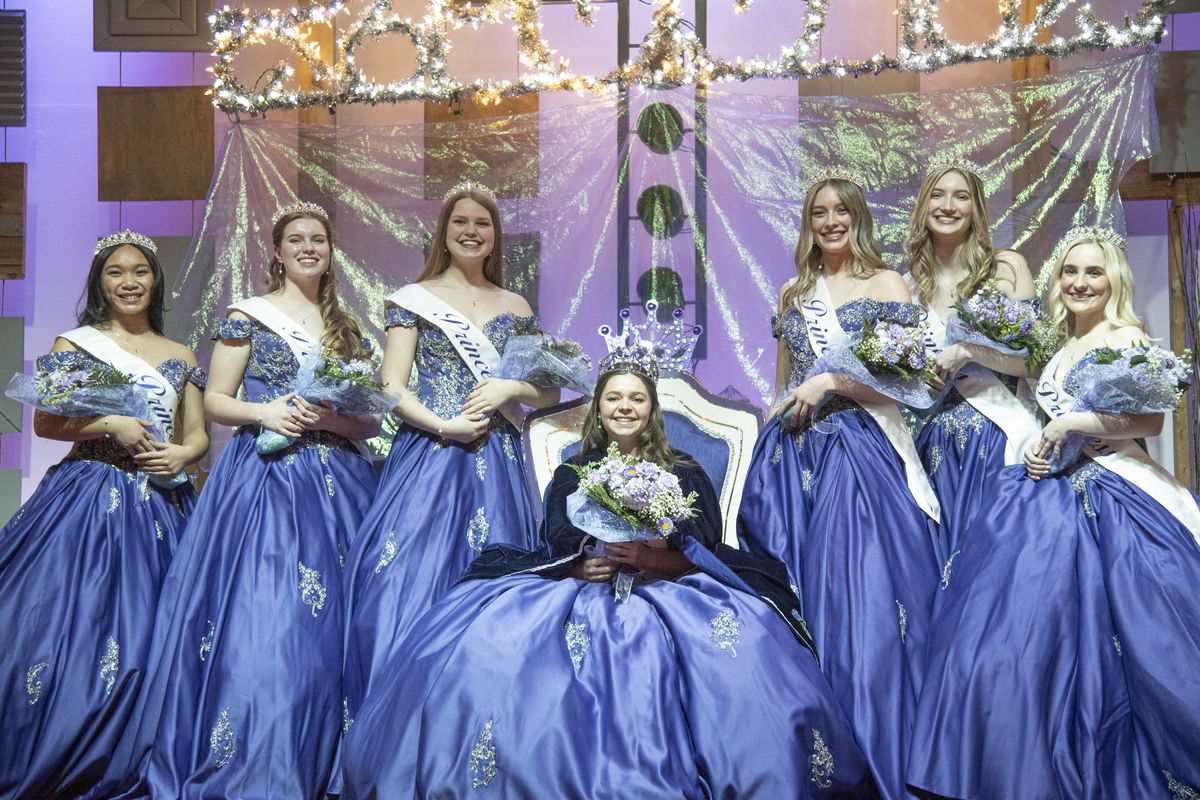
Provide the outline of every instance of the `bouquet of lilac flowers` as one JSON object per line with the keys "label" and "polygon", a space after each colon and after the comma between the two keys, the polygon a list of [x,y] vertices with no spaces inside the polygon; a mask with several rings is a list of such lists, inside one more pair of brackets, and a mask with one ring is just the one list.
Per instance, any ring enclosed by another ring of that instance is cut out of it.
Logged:
{"label": "bouquet of lilac flowers", "polygon": [[[8,397],[39,410],[64,417],[89,417],[115,414],[151,421],[155,419],[143,393],[138,390],[131,376],[105,363],[96,361],[89,364],[69,367],[64,365],[44,366],[40,358],[35,377],[19,374],[13,376],[5,392]],[[173,488],[187,481],[187,477],[182,471],[173,475],[148,475],[140,472],[138,476],[164,488]],[[158,441],[166,441],[166,431],[156,422],[151,431]]]}
{"label": "bouquet of lilac flowers", "polygon": [[[1073,411],[1130,414],[1164,413],[1176,409],[1184,391],[1189,387],[1191,379],[1191,353],[1188,349],[1178,356],[1165,348],[1149,345],[1137,345],[1120,349],[1104,347],[1094,351],[1094,358],[1084,360],[1073,369],[1075,380]],[[1062,449],[1060,458],[1052,461],[1052,472],[1058,472],[1076,461],[1086,441],[1085,437],[1072,434]]]}
{"label": "bouquet of lilac flowers", "polygon": [[891,321],[878,321],[866,319],[861,330],[852,335],[846,343],[832,349],[817,360],[807,374],[806,379],[825,372],[845,374],[854,380],[907,406],[922,409],[930,407],[934,402],[925,385],[925,381],[933,377],[925,345],[925,325],[914,327]]}
{"label": "bouquet of lilac flowers", "polygon": [[971,298],[955,303],[957,314],[947,322],[947,340],[950,344],[961,343],[976,344],[1013,355],[1024,355],[1027,368],[1032,373],[1049,361],[1058,346],[1058,337],[1048,319],[1041,315],[1036,301],[1015,301],[998,288],[995,279],[987,281]]}
{"label": "bouquet of lilac flowers", "polygon": [[510,337],[506,343],[500,364],[495,372],[497,378],[527,381],[541,387],[564,387],[585,395],[590,395],[595,388],[591,376],[592,364],[579,342],[566,338],[539,334]]}
{"label": "bouquet of lilac flowers", "polygon": [[[398,399],[383,390],[383,385],[373,378],[379,366],[375,359],[361,359],[341,360],[329,353],[318,353],[306,360],[298,371],[294,390],[305,400],[312,403],[327,403],[337,413],[352,416],[386,413],[398,403]],[[289,447],[296,439],[265,428],[256,439],[256,451],[261,455],[268,455]]]}
{"label": "bouquet of lilac flowers", "polygon": [[[580,477],[579,487],[567,500],[567,514],[572,524],[595,537],[600,542],[591,553],[597,556],[604,556],[603,542],[632,542],[667,538],[674,532],[677,524],[694,516],[697,495],[694,491],[685,496],[677,477],[656,464],[620,453],[616,445],[612,443],[603,459],[589,464],[573,467]],[[614,581],[617,600],[626,600],[632,587],[632,575],[620,572]]]}

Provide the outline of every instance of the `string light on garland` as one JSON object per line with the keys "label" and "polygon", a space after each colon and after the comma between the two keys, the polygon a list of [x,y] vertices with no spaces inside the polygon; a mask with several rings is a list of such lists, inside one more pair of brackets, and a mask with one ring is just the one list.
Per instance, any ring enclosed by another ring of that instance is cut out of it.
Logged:
{"label": "string light on garland", "polygon": [[[1137,12],[1117,26],[1098,19],[1089,4],[1077,5],[1078,0],[1049,0],[1037,6],[1032,20],[1021,25],[1021,0],[997,0],[1002,23],[987,40],[962,44],[949,40],[939,20],[939,0],[899,0],[900,42],[896,58],[879,53],[862,60],[830,59],[810,61],[825,27],[830,0],[808,0],[803,33],[774,60],[716,59],[684,23],[677,0],[656,0],[651,27],[634,59],[603,75],[575,75],[544,38],[540,16],[543,0],[488,0],[480,5],[449,0],[427,0],[423,19],[401,18],[393,9],[393,0],[372,0],[346,29],[331,62],[322,61],[316,44],[307,40],[306,30],[314,25],[329,24],[345,9],[345,0],[312,1],[307,8],[261,12],[225,7],[208,18],[214,33],[213,104],[227,112],[261,113],[321,104],[333,110],[339,103],[392,103],[413,100],[447,101],[472,95],[484,103],[539,91],[612,92],[634,86],[680,86],[768,78],[800,79],[881,73],[887,71],[927,72],[957,64],[1035,56],[1064,57],[1080,51],[1147,45],[1163,37],[1166,0],[1144,0]],[[465,25],[497,24],[505,19],[512,21],[520,62],[526,70],[516,81],[477,80],[462,82],[447,75],[448,33]],[[295,67],[283,62],[266,73],[263,89],[247,87],[235,77],[233,58],[248,47],[271,41],[289,46],[312,73],[315,88],[304,90],[286,87]],[[408,40],[416,49],[416,70],[410,78],[385,84],[368,79],[354,59],[364,42],[393,35]],[[1069,38],[1057,34],[1038,42],[1069,8],[1076,7],[1077,33]],[[593,24],[593,0],[574,0],[577,20],[586,25]],[[754,0],[732,0],[737,14],[749,11]]]}

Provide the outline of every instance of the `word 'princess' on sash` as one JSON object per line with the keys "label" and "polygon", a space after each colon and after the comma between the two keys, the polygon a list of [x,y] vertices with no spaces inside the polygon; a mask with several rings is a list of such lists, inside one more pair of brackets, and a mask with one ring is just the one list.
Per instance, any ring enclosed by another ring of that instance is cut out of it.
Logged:
{"label": "word 'princess' on sash", "polygon": [[178,394],[172,385],[157,369],[141,358],[123,349],[112,340],[91,326],[83,326],[59,335],[98,359],[131,376],[135,385],[146,400],[151,422],[156,423],[162,434],[162,441],[169,442],[173,439],[175,415],[178,404]]}
{"label": "word 'princess' on sash", "polygon": [[[1114,440],[1091,439],[1083,448],[1083,452],[1106,469],[1142,490],[1186,527],[1200,547],[1200,510],[1193,495],[1133,441],[1128,439]],[[1063,354],[1061,349],[1043,369],[1042,377],[1037,384],[1036,395],[1038,403],[1051,418],[1057,418],[1075,409],[1076,401],[1054,378]]]}
{"label": "word 'princess' on sash", "polygon": [[[894,403],[866,403],[858,400],[859,405],[873,418],[903,462],[909,489],[919,507],[935,522],[940,522],[940,505],[918,455],[907,427]],[[837,318],[836,310],[823,276],[818,276],[812,298],[801,306],[802,316],[810,345],[819,358],[849,338]]]}
{"label": "word 'princess' on sash", "polygon": [[[478,382],[494,376],[502,356],[480,328],[448,304],[426,289],[416,284],[408,284],[386,298],[388,302],[418,315],[442,331]],[[510,400],[497,410],[514,425],[520,427],[522,415],[519,403]]]}

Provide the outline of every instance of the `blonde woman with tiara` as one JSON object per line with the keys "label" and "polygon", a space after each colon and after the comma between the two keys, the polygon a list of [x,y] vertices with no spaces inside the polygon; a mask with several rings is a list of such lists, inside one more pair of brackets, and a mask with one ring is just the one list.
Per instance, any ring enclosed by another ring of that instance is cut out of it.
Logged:
{"label": "blonde woman with tiara", "polygon": [[1033,301],[1034,282],[1024,259],[1015,251],[994,249],[990,236],[985,194],[979,167],[964,159],[948,159],[934,162],[919,191],[904,243],[909,262],[906,280],[916,302],[927,310],[927,348],[938,353],[930,360],[937,377],[931,388],[938,393],[950,387],[918,436],[916,445],[942,507],[941,527],[949,562],[988,493],[990,483],[1003,466],[1019,463],[1025,448],[1040,431],[1031,396],[1018,399],[1018,378],[1027,376],[1025,357],[975,343],[947,341],[947,324],[955,314],[954,304],[968,299],[990,282],[1014,301]]}
{"label": "blonde woman with tiara", "polygon": [[[1036,800],[1195,797],[1200,786],[1200,594],[1200,510],[1193,495],[1151,459],[1135,440],[1161,432],[1162,413],[1108,413],[1078,410],[1075,398],[1092,396],[1111,379],[1093,369],[1107,351],[1147,344],[1148,334],[1133,309],[1133,282],[1121,238],[1108,229],[1076,228],[1067,234],[1053,263],[1046,308],[1066,341],[1037,379],[1036,398],[1050,420],[1023,455],[1024,467],[1002,470],[992,483],[988,511],[977,516],[940,594],[909,764],[909,784],[939,796]],[[1075,459],[1065,456],[1071,437],[1086,437],[1087,444]],[[1067,462],[1059,473],[1051,471],[1054,458]]]}
{"label": "blonde woman with tiara", "polygon": [[924,645],[941,563],[936,549],[938,504],[895,403],[843,374],[825,373],[806,378],[817,359],[864,325],[883,320],[916,325],[921,315],[900,275],[886,267],[874,239],[872,219],[863,195],[862,180],[845,170],[833,170],[814,177],[807,185],[794,277],[782,287],[772,331],[779,340],[776,377],[777,404],[755,447],[738,517],[739,537],[744,549],[781,558],[790,573],[823,670],[863,749],[884,797],[904,799],[903,760],[923,668]]}

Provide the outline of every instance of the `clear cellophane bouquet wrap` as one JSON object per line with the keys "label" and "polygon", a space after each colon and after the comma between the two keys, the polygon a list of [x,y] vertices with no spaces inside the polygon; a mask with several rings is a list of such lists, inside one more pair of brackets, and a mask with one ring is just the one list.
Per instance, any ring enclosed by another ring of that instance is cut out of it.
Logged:
{"label": "clear cellophane bouquet wrap", "polygon": [[1014,300],[999,289],[996,280],[989,280],[970,298],[955,303],[956,313],[947,321],[946,334],[948,344],[964,343],[986,347],[1006,354],[1024,356],[1027,368],[1031,374],[1049,361],[1058,347],[1058,337],[1048,319],[1040,313],[1039,303],[1035,300]]}
{"label": "clear cellophane bouquet wrap", "polygon": [[594,383],[591,377],[592,365],[581,344],[571,339],[543,334],[511,336],[506,343],[496,374],[498,378],[526,381],[540,387],[561,387],[570,389],[582,395],[591,395],[594,389]]}

